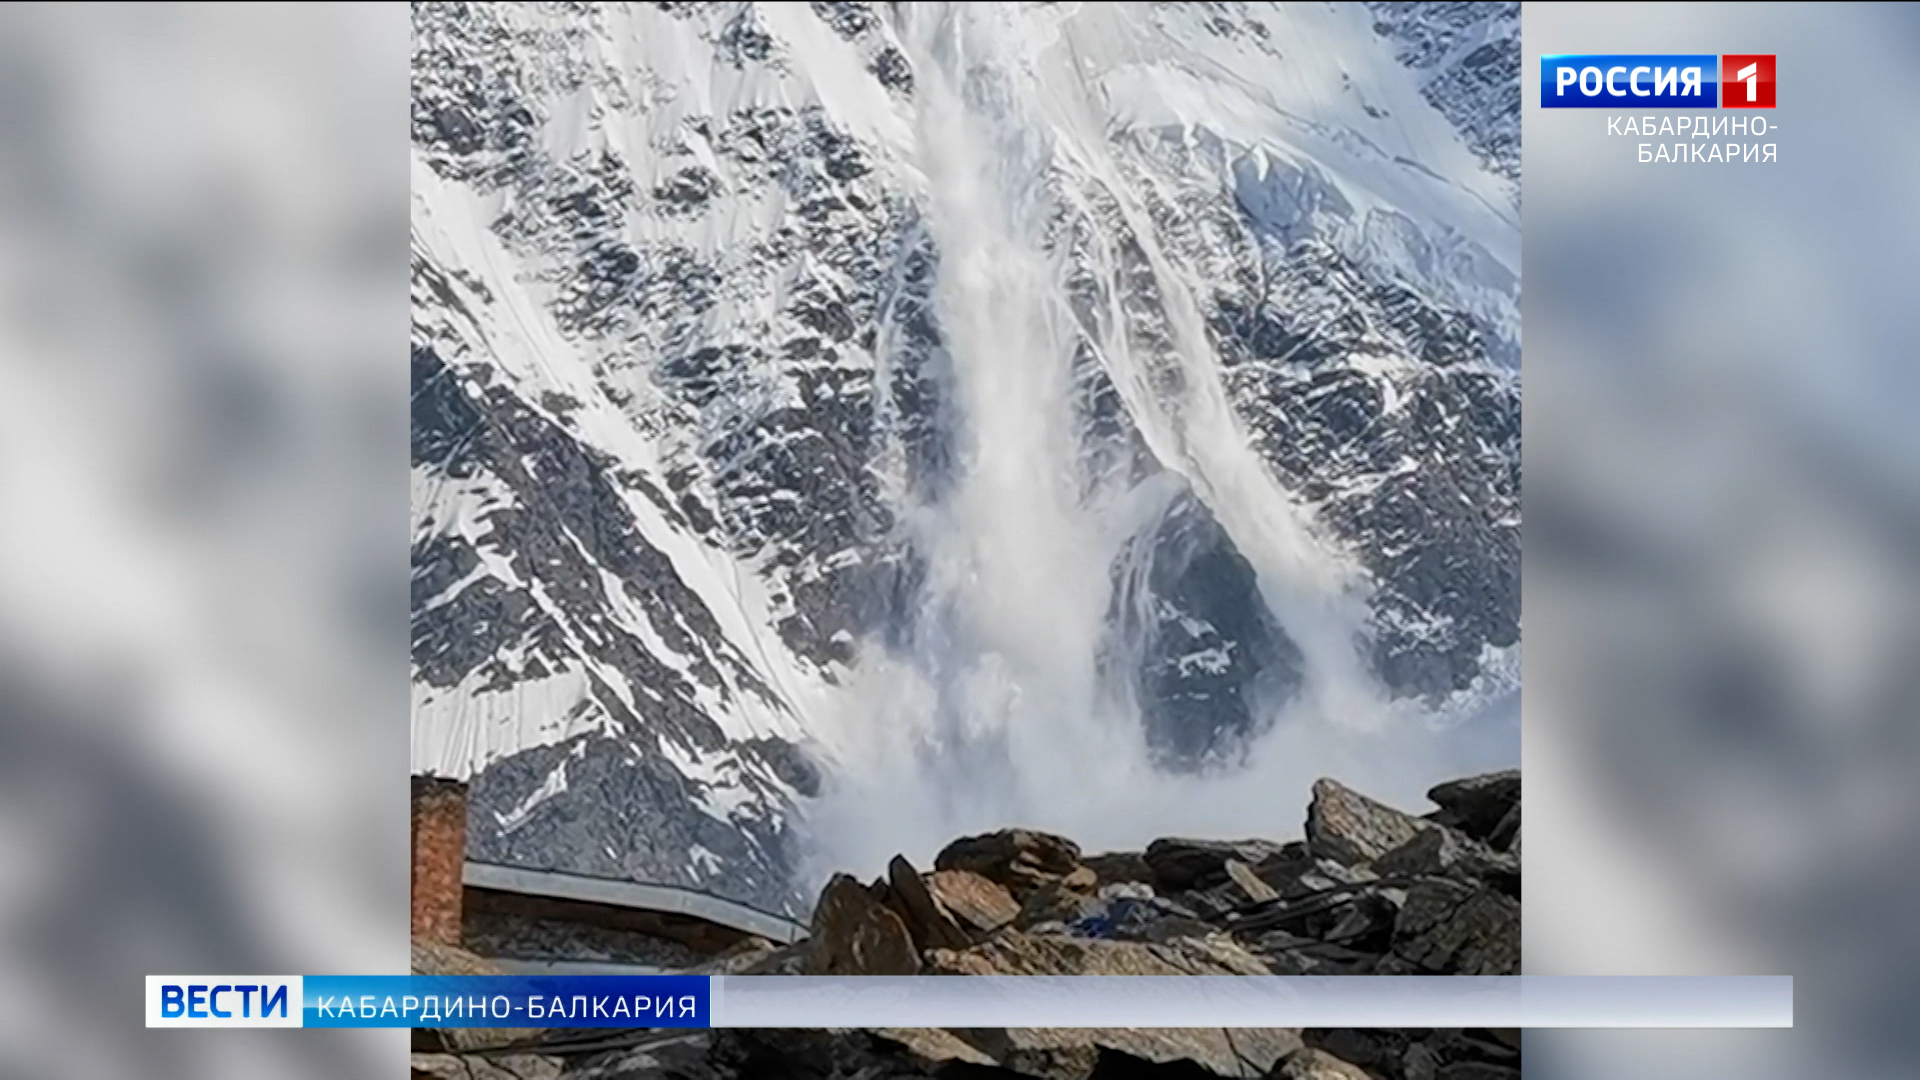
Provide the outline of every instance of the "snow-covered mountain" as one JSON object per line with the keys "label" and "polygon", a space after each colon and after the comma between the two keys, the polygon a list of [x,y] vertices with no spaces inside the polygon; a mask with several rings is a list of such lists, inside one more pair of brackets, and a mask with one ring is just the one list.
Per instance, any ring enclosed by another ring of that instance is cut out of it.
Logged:
{"label": "snow-covered mountain", "polygon": [[1049,731],[1079,725],[1133,744],[1156,771],[1206,775],[1234,769],[1273,727],[1377,697],[1444,711],[1512,689],[1519,641],[1518,90],[1517,4],[882,4],[414,4],[413,104],[413,768],[473,778],[470,850],[482,859],[689,885],[791,909],[810,805],[880,732],[916,747],[909,760],[972,777]]}

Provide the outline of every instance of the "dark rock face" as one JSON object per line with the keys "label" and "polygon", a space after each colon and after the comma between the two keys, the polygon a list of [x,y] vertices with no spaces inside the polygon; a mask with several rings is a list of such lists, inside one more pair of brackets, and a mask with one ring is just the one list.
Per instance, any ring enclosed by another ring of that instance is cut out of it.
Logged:
{"label": "dark rock face", "polygon": [[1410,889],[1394,925],[1394,958],[1410,964],[1413,973],[1454,973],[1472,975],[1517,974],[1519,969],[1519,902],[1490,888],[1427,879]]}
{"label": "dark rock face", "polygon": [[1520,864],[1517,857],[1496,851],[1445,826],[1436,826],[1420,832],[1405,843],[1374,860],[1371,868],[1378,874],[1389,877],[1416,876],[1440,877],[1447,876],[1485,880],[1499,888],[1506,889],[1517,899]]}
{"label": "dark rock face", "polygon": [[1230,842],[1170,838],[1153,841],[1143,858],[1152,872],[1152,882],[1161,890],[1175,892],[1218,884],[1227,878],[1226,863],[1231,859],[1250,864],[1259,864],[1283,850],[1283,846],[1265,840],[1249,840]]}
{"label": "dark rock face", "polygon": [[1491,839],[1508,814],[1515,813],[1520,801],[1520,774],[1518,770],[1508,770],[1439,784],[1428,793],[1428,798],[1443,809],[1434,819],[1456,827],[1468,835],[1480,839]]}
{"label": "dark rock face", "polygon": [[[475,777],[469,798],[468,858],[475,861],[693,887],[750,903],[789,897],[792,836],[782,823],[744,817],[724,821],[705,812],[701,788],[660,757],[641,752],[622,740],[585,736],[564,743],[534,749],[502,760]],[[543,798],[538,796],[555,775],[564,776],[565,789]],[[805,905],[789,899],[773,909],[803,914]],[[689,860],[688,851],[711,852],[711,862]],[[512,811],[537,799],[530,811],[516,818]]]}
{"label": "dark rock face", "polygon": [[1097,884],[1102,885],[1121,883],[1152,883],[1157,875],[1143,854],[1132,852],[1111,852],[1083,857],[1082,864],[1094,872]]}
{"label": "dark rock face", "polygon": [[[1505,346],[1499,335],[1467,314],[1443,309],[1403,287],[1373,284],[1350,260],[1320,240],[1300,240],[1278,258],[1252,233],[1240,233],[1234,263],[1219,268],[1213,328],[1235,404],[1251,438],[1287,485],[1312,501],[1380,584],[1373,596],[1372,660],[1380,679],[1399,693],[1436,698],[1468,688],[1482,673],[1483,650],[1513,646],[1519,639],[1519,389],[1517,377],[1494,360]],[[1393,359],[1391,376],[1355,370],[1353,359]],[[1368,319],[1343,318],[1356,297],[1367,297]]]}
{"label": "dark rock face", "polygon": [[[412,653],[416,682],[451,693],[463,684],[506,689],[570,671],[581,672],[584,691],[565,705],[577,717],[598,716],[626,731],[651,731],[693,753],[719,753],[742,763],[743,783],[777,799],[783,778],[794,788],[810,783],[802,753],[777,737],[733,743],[699,703],[706,695],[772,697],[741,652],[729,646],[704,601],[685,585],[670,560],[645,538],[609,464],[534,407],[445,363],[430,343],[412,349],[413,465],[446,486],[489,479],[511,494],[486,510],[477,536],[441,533],[416,542],[413,557]],[[777,816],[749,811],[726,823],[705,812],[706,790],[659,755],[620,737],[584,735],[496,761],[475,776],[469,801],[468,855],[483,861],[694,886],[776,910],[798,910],[791,884],[785,827]],[[483,552],[505,555],[517,581],[480,571]],[[650,695],[622,694],[601,674],[611,672],[650,689]],[[416,272],[429,288],[453,288],[428,267]],[[638,626],[616,613],[629,603],[644,621]],[[649,632],[676,652],[665,657],[648,641]],[[548,799],[536,794],[556,780],[564,788]],[[692,857],[695,848],[712,853],[708,862]]]}
{"label": "dark rock face", "polygon": [[890,899],[894,900],[914,942],[926,942],[929,948],[963,948],[971,943],[971,936],[935,896],[921,876],[903,856],[896,856],[889,863],[887,880]]}
{"label": "dark rock face", "polygon": [[1252,738],[1297,689],[1301,678],[1299,649],[1277,623],[1260,596],[1254,570],[1204,504],[1183,486],[1153,528],[1136,536],[1115,564],[1108,654],[1131,670],[1148,745],[1162,763],[1174,768],[1197,768],[1234,760]]}

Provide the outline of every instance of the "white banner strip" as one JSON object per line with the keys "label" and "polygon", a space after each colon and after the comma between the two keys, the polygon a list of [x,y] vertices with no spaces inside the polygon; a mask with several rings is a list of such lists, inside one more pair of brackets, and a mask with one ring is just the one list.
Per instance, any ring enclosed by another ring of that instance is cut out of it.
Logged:
{"label": "white banner strip", "polygon": [[711,1015],[714,1027],[782,1028],[921,1027],[952,1028],[1170,1028],[1787,1028],[1793,1025],[1792,977],[1781,976],[1687,977],[1414,977],[1392,976],[1292,977],[863,977],[723,976],[714,978]]}

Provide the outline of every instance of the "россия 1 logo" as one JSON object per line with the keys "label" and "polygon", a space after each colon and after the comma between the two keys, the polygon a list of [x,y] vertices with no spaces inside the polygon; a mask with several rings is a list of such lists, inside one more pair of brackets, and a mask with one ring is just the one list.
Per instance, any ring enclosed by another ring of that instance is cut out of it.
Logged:
{"label": "\u0440\u043e\u0441\u0441\u0438\u044f 1 logo", "polygon": [[1638,54],[1634,55],[1542,55],[1541,60],[1541,106],[1547,108],[1775,108],[1775,56],[1771,54]]}

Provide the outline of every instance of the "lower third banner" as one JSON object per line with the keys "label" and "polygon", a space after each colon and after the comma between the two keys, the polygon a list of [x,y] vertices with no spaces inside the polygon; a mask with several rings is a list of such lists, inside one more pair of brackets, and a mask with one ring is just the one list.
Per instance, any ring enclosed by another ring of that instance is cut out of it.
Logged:
{"label": "lower third banner", "polygon": [[148,976],[146,1010],[148,1027],[533,1027],[695,1028],[711,1026],[710,978],[703,976],[288,976]]}

